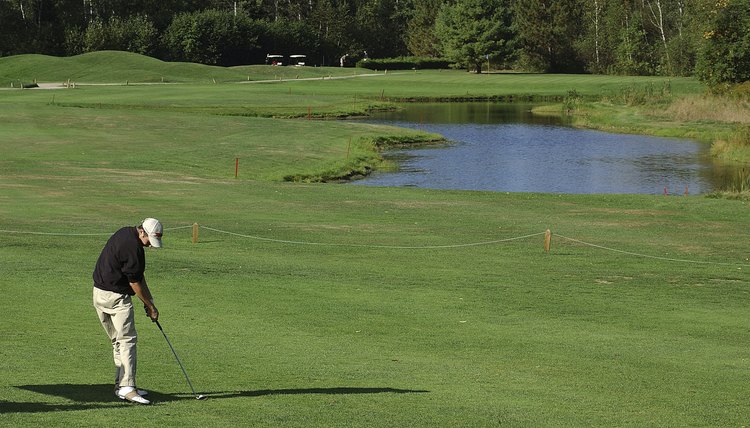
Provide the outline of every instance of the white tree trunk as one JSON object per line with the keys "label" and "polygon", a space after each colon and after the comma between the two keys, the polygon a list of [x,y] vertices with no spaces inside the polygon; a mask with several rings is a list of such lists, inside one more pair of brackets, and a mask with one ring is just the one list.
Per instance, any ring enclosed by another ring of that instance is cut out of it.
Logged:
{"label": "white tree trunk", "polygon": [[599,46],[599,15],[600,9],[599,4],[599,0],[594,0],[594,16],[595,38],[595,61],[598,67],[600,63]]}
{"label": "white tree trunk", "polygon": [[658,29],[663,45],[667,63],[671,68],[671,63],[669,54],[667,46],[667,42],[666,31],[664,21],[664,16],[661,3],[661,0],[647,0],[648,7],[650,14],[650,18],[653,25]]}

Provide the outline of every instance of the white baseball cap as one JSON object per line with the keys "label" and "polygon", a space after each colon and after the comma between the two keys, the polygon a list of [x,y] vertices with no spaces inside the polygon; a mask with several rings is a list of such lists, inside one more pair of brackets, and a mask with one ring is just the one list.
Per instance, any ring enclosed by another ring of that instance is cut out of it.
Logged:
{"label": "white baseball cap", "polygon": [[162,239],[163,227],[159,220],[152,218],[146,218],[142,224],[143,229],[148,235],[151,246],[157,248],[162,247]]}

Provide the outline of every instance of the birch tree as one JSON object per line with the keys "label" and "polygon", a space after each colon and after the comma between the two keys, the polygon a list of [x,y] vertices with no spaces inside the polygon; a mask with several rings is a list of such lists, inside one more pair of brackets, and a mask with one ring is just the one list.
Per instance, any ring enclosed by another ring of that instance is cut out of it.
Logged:
{"label": "birch tree", "polygon": [[651,24],[655,27],[658,32],[663,48],[663,54],[666,60],[667,71],[672,72],[672,67],[667,44],[667,32],[665,20],[665,13],[662,4],[662,0],[643,0],[643,7],[646,12],[646,16]]}
{"label": "birch tree", "polygon": [[610,42],[607,29],[605,26],[605,19],[607,8],[607,0],[585,0],[582,4],[584,7],[583,15],[584,19],[584,26],[581,36],[575,43],[576,50],[581,59],[585,61],[587,70],[596,73],[604,73],[611,65],[612,61],[609,53],[610,47]]}

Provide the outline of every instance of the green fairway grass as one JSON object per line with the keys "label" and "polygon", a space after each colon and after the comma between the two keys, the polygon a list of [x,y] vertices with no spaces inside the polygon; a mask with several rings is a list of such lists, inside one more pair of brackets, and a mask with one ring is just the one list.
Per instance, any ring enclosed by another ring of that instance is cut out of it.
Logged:
{"label": "green fairway grass", "polygon": [[356,123],[233,117],[128,109],[87,109],[52,106],[43,103],[7,104],[0,102],[5,121],[0,131],[7,154],[0,162],[7,170],[25,174],[42,174],[100,176],[156,175],[162,173],[173,175],[175,180],[222,179],[234,177],[282,180],[288,177],[338,177],[365,172],[381,162],[374,145],[381,140],[436,140],[439,136],[397,128]]}
{"label": "green fairway grass", "polygon": [[[701,92],[701,86],[695,79],[683,78],[612,76],[596,75],[547,75],[523,73],[497,73],[478,75],[461,71],[437,70],[427,70],[410,72],[391,72],[373,79],[349,79],[336,85],[336,90],[387,98],[395,100],[408,100],[425,101],[432,100],[491,99],[506,100],[525,99],[546,99],[561,98],[574,91],[583,96],[600,96],[604,94],[614,94],[629,88],[658,88],[668,84],[675,93],[682,94]],[[327,81],[317,81],[304,86],[316,91],[324,91],[327,85]]]}
{"label": "green fairway grass", "polygon": [[[414,74],[390,74],[367,78],[251,84],[186,83],[178,86],[81,86],[71,90],[0,90],[0,291],[0,425],[13,427],[130,425],[179,426],[391,427],[396,426],[744,426],[750,417],[748,302],[750,259],[747,242],[748,201],[689,196],[519,194],[285,182],[341,175],[380,163],[376,144],[434,140],[436,135],[345,121],[304,119],[309,104],[331,105],[330,112],[356,111],[354,100],[381,105],[379,83],[405,81]],[[165,225],[164,249],[147,249],[147,278],[164,328],[203,401],[195,400],[161,332],[138,310],[139,352],[138,383],[155,403],[148,407],[126,404],[113,396],[111,348],[91,306],[92,268],[110,233],[153,215]],[[287,119],[273,118],[263,103],[281,96],[300,97],[285,103]],[[416,77],[412,85],[398,84],[401,95],[439,93]],[[547,228],[553,233],[550,253],[542,249]],[[192,243],[192,224],[199,223],[198,243]],[[446,96],[464,91],[446,82]],[[257,114],[240,114],[244,108],[257,108]]]}

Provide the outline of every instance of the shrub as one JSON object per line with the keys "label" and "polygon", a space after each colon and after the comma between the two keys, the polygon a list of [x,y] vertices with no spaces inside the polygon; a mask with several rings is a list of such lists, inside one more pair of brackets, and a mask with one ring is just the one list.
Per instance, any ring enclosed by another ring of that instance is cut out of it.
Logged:
{"label": "shrub", "polygon": [[746,30],[750,24],[750,2],[744,1],[728,1],[724,6],[719,8],[711,23],[710,30],[704,34],[703,46],[699,54],[696,70],[699,78],[710,86],[719,87],[734,83],[740,83],[750,80],[750,33]]}
{"label": "shrub", "polygon": [[630,86],[619,89],[621,90],[612,96],[611,101],[631,106],[654,104],[664,104],[672,100],[671,82],[667,81],[659,86],[650,83],[642,86]]}
{"label": "shrub", "polygon": [[750,147],[750,126],[745,125],[743,126],[738,126],[736,130],[731,134],[729,138],[729,142],[736,145]]}
{"label": "shrub", "polygon": [[417,57],[398,57],[396,58],[372,59],[364,59],[357,62],[356,66],[359,67],[374,70],[400,70],[423,69],[448,69],[450,65],[450,60],[439,58]]}

